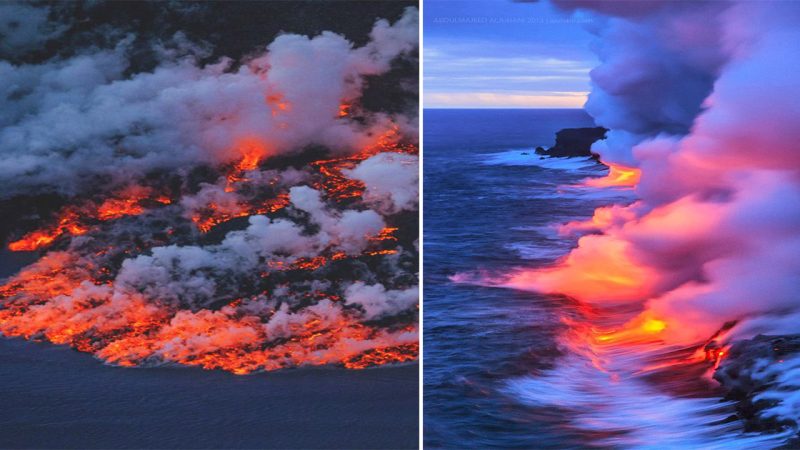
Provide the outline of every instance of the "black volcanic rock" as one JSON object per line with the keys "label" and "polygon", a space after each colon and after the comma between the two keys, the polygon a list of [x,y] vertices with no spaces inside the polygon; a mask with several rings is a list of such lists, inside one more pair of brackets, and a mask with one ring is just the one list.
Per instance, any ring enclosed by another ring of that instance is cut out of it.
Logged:
{"label": "black volcanic rock", "polygon": [[[758,335],[752,339],[737,342],[729,349],[728,354],[714,374],[714,378],[727,390],[726,399],[738,402],[737,407],[737,415],[744,421],[746,431],[781,431],[796,426],[792,421],[760,417],[759,413],[775,404],[774,400],[755,400],[755,396],[763,391],[776,387],[774,377],[766,377],[758,370],[765,364],[778,364],[789,357],[800,353],[800,334],[778,336]],[[800,442],[797,436],[787,444]]]}
{"label": "black volcanic rock", "polygon": [[537,147],[535,152],[540,155],[555,157],[584,157],[595,156],[591,151],[591,147],[594,142],[605,138],[607,129],[602,127],[596,127],[592,128],[569,128],[560,130],[556,134],[556,141],[554,146],[547,149],[541,147]]}

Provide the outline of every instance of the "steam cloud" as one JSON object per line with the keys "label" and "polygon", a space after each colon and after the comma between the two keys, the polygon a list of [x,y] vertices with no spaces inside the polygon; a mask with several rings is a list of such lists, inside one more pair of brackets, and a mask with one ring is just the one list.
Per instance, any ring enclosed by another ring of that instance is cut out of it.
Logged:
{"label": "steam cloud", "polygon": [[[343,152],[369,144],[369,133],[385,128],[390,118],[375,113],[366,123],[337,120],[341,102],[350,103],[360,96],[364,76],[385,73],[395,56],[413,51],[417,44],[416,12],[409,12],[393,25],[385,21],[377,21],[368,44],[357,49],[343,37],[326,31],[317,36],[280,35],[264,51],[235,69],[230,58],[200,68],[196,62],[203,49],[179,39],[174,52],[163,52],[164,61],[153,71],[125,78],[133,36],[128,36],[110,50],[86,51],[69,59],[19,65],[0,60],[1,109],[4,113],[0,121],[0,181],[8,186],[5,196],[53,185],[69,193],[80,193],[104,174],[118,183],[156,168],[172,169],[191,164],[228,162],[240,156],[232,152],[240,138],[247,137],[265,142],[260,156],[282,154],[316,143]],[[33,13],[20,17],[26,30],[37,25],[42,16]],[[410,136],[415,132],[413,125],[402,120],[398,122]],[[34,46],[40,35],[33,34],[26,43]],[[31,9],[25,5],[4,5],[8,8]]]}
{"label": "steam cloud", "polygon": [[[594,89],[585,107],[599,125],[611,128],[608,138],[593,147],[605,162],[627,166],[642,173],[635,190],[640,200],[630,205],[600,208],[590,222],[565,226],[561,231],[584,233],[575,249],[553,267],[515,272],[505,283],[518,288],[566,294],[600,307],[625,303],[642,311],[617,336],[648,335],[678,346],[704,345],[712,338],[722,349],[734,341],[760,334],[797,334],[800,317],[800,174],[798,85],[795,75],[800,68],[800,6],[791,2],[556,2],[565,9],[585,8],[598,16],[595,29],[601,65],[591,72]],[[761,397],[785,399],[769,413],[796,421],[800,416],[796,401],[775,391]],[[797,382],[779,376],[786,388]],[[797,360],[787,363],[786,370],[797,365]]]}
{"label": "steam cloud", "polygon": [[48,250],[42,257],[0,286],[0,333],[67,344],[119,365],[179,363],[244,373],[298,365],[338,363],[352,368],[415,359],[417,349],[416,306],[418,302],[416,232],[417,192],[416,117],[364,109],[359,102],[370,79],[389,75],[398,60],[414,61],[418,34],[418,12],[410,7],[397,21],[377,20],[366,44],[358,47],[340,35],[326,31],[312,37],[282,33],[261,52],[236,61],[226,58],[205,63],[210,54],[207,43],[193,43],[183,33],[149,44],[160,60],[153,70],[132,72],[131,56],[142,42],[131,32],[109,48],[87,47],[35,63],[11,61],[70,29],[71,23],[56,21],[50,8],[11,3],[0,5],[0,33],[14,37],[1,40],[7,60],[0,60],[0,179],[4,187],[0,200],[12,203],[26,195],[56,195],[65,206],[35,218],[35,229],[20,218],[11,250]]}

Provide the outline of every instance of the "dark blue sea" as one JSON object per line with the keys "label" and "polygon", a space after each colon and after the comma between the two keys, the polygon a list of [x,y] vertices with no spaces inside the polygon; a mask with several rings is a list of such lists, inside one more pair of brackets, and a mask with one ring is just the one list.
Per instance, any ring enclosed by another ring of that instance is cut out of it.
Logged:
{"label": "dark blue sea", "polygon": [[557,316],[563,306],[547,297],[504,289],[455,284],[447,278],[453,274],[478,270],[501,271],[515,266],[547,262],[537,258],[540,251],[556,254],[565,251],[561,242],[543,237],[532,239],[533,230],[563,218],[591,215],[595,202],[554,196],[558,185],[574,183],[586,177],[585,173],[537,166],[533,148],[553,145],[555,132],[563,128],[594,126],[592,119],[581,110],[425,110],[424,125],[424,428],[426,446],[453,448],[492,446],[528,448],[585,444],[586,437],[568,430],[568,422],[556,411],[526,407],[503,394],[507,381],[549,364],[559,355],[553,339],[561,326]]}
{"label": "dark blue sea", "polygon": [[594,126],[592,119],[581,110],[425,110],[424,118],[424,441],[427,448],[656,448],[771,448],[782,439],[743,432],[740,421],[725,420],[735,413],[733,402],[723,402],[715,392],[679,396],[643,378],[623,364],[610,363],[612,372],[598,370],[588,357],[559,344],[559,338],[566,330],[561,318],[580,319],[573,299],[450,280],[454,274],[469,274],[487,280],[518,267],[536,268],[552,264],[577,243],[556,235],[553,224],[589,218],[597,206],[634,201],[634,191],[613,189],[586,190],[574,186],[585,178],[605,175],[606,167],[588,158],[540,158],[532,153],[535,146],[552,146],[555,132],[563,128]]}
{"label": "dark blue sea", "polygon": [[63,346],[0,338],[0,449],[168,449],[365,448],[416,448],[418,440],[418,364],[356,371],[336,368],[304,368],[242,376],[193,368],[123,368],[106,366],[86,353],[80,353]]}

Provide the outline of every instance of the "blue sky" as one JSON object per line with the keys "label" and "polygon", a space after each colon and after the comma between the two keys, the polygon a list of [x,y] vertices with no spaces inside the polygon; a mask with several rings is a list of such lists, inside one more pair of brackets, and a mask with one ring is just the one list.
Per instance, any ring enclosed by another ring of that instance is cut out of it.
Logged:
{"label": "blue sky", "polygon": [[524,107],[529,108],[582,107],[589,89],[589,70],[597,64],[596,58],[590,50],[591,36],[585,29],[590,17],[578,15],[573,16],[558,10],[548,3],[536,2],[515,3],[509,0],[426,0],[423,19],[425,108],[495,108]]}

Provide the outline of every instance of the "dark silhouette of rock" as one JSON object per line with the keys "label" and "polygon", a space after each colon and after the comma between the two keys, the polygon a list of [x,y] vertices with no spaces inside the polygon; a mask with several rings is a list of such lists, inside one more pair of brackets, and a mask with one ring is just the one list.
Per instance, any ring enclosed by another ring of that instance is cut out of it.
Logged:
{"label": "dark silhouette of rock", "polygon": [[[759,393],[774,386],[775,380],[761,375],[756,370],[759,363],[778,364],[789,357],[800,353],[800,334],[779,336],[759,335],[752,339],[737,342],[729,349],[728,354],[714,374],[714,378],[727,390],[726,398],[737,402],[737,415],[745,424],[746,431],[780,431],[797,426],[793,421],[759,417],[760,412],[774,405],[777,401],[754,398]],[[799,443],[797,435],[786,444]]]}
{"label": "dark silhouette of rock", "polygon": [[556,141],[554,146],[547,149],[538,146],[535,150],[536,154],[554,157],[594,157],[598,156],[590,151],[593,143],[604,138],[608,129],[601,127],[595,127],[593,128],[569,128],[560,130],[556,134]]}

